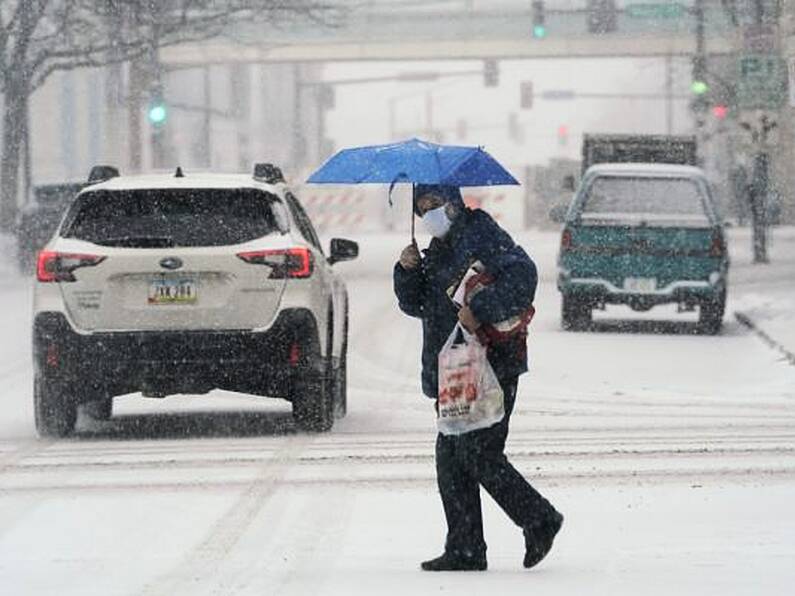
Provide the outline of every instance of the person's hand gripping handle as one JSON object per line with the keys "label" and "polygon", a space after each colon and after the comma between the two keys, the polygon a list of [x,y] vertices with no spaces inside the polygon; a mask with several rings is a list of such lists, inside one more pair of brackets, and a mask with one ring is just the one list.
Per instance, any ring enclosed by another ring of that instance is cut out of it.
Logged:
{"label": "person's hand gripping handle", "polygon": [[416,241],[412,241],[412,243],[404,248],[401,253],[399,261],[404,270],[408,270],[416,268],[420,264],[421,256]]}

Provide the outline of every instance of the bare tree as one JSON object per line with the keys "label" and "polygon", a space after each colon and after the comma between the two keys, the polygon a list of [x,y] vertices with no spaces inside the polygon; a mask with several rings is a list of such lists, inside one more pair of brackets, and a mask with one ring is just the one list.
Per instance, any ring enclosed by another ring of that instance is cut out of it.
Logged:
{"label": "bare tree", "polygon": [[31,95],[55,72],[124,62],[151,54],[161,47],[213,38],[240,22],[282,23],[299,19],[315,24],[328,22],[329,2],[321,0],[0,0],[0,92],[4,97],[2,137],[0,144],[0,231],[10,231],[16,218],[18,181],[22,152],[27,136],[27,110]]}

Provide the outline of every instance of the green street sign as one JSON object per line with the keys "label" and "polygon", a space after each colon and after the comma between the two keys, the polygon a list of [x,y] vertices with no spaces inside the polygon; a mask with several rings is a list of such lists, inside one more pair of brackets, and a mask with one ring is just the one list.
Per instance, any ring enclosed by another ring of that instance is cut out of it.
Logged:
{"label": "green street sign", "polygon": [[625,6],[624,11],[627,16],[632,18],[647,19],[674,19],[683,17],[686,12],[686,8],[682,4],[672,3],[652,3],[644,4],[638,3],[636,4],[629,4]]}
{"label": "green street sign", "polygon": [[738,59],[737,98],[739,107],[743,109],[775,109],[781,107],[786,101],[788,94],[788,74],[786,62],[779,56],[775,54],[744,54]]}

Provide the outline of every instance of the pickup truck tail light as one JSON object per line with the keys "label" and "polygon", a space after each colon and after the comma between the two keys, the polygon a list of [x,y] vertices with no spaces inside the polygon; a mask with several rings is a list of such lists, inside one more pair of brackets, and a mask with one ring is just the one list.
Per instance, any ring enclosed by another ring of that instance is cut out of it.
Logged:
{"label": "pickup truck tail light", "polygon": [[271,268],[269,279],[300,278],[307,278],[311,276],[313,271],[313,260],[311,251],[303,247],[284,249],[271,249],[238,253],[237,257],[249,264],[258,265],[265,265]]}
{"label": "pickup truck tail light", "polygon": [[76,279],[73,274],[79,268],[95,266],[107,259],[105,256],[85,254],[63,253],[51,251],[41,251],[38,256],[37,263],[37,278],[39,282],[74,282]]}
{"label": "pickup truck tail light", "polygon": [[726,249],[725,242],[722,232],[719,230],[714,230],[712,235],[709,253],[710,257],[722,257],[725,253]]}
{"label": "pickup truck tail light", "polygon": [[562,233],[561,239],[560,250],[561,252],[565,252],[570,251],[573,247],[573,243],[571,230],[569,228],[565,228]]}

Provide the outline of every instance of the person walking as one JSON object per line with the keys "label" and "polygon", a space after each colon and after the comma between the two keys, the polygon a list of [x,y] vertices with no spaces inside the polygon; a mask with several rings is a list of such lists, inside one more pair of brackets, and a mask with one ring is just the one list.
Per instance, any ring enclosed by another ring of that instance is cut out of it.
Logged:
{"label": "person walking", "polygon": [[[486,212],[465,207],[458,187],[420,184],[415,187],[413,209],[433,237],[428,248],[420,252],[415,241],[406,247],[394,267],[394,290],[401,310],[407,315],[421,319],[423,328],[422,387],[425,395],[438,401],[438,358],[440,350],[458,322],[473,333],[481,326],[507,320],[526,311],[533,303],[537,281],[536,267],[531,259]],[[456,435],[438,434],[435,447],[437,482],[448,528],[443,554],[420,564],[425,571],[486,570],[486,545],[483,534],[480,491],[482,485],[514,523],[523,530],[525,541],[524,568],[532,568],[548,554],[564,518],[507,460],[504,449],[515,400],[519,375],[527,371],[526,329],[505,340],[488,344],[487,356],[504,392],[505,415],[501,421],[487,428]],[[484,268],[494,281],[459,308],[450,298],[472,265]]]}

